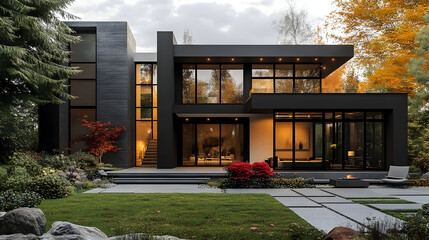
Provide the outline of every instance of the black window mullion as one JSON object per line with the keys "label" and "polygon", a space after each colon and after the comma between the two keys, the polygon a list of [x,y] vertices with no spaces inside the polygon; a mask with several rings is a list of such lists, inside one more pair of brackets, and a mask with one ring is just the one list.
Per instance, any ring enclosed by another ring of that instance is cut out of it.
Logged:
{"label": "black window mullion", "polygon": [[195,101],[194,99],[194,104],[198,104],[197,101],[197,85],[198,79],[197,81],[198,77],[198,73],[196,72],[198,72],[197,68],[197,64],[194,64],[195,74],[195,85],[194,83],[195,87],[195,95],[194,93],[195,97],[194,95]]}
{"label": "black window mullion", "polygon": [[[366,169],[367,160],[366,156],[367,150],[367,138],[366,134],[367,130],[366,123],[366,112],[362,113],[364,114],[364,132],[363,130],[364,136],[364,141],[363,162],[363,169]],[[374,127],[372,128],[374,129]],[[374,132],[374,130],[372,131]]]}
{"label": "black window mullion", "polygon": [[221,88],[222,90],[221,86],[222,82],[222,71],[221,64],[218,65],[219,71],[219,102],[217,103],[221,104],[222,102],[222,93],[220,92],[222,92]]}
{"label": "black window mullion", "polygon": [[292,93],[293,93],[297,92],[295,91],[296,85],[295,87],[295,82],[296,72],[295,74],[296,68],[294,63],[293,65],[293,77],[292,75],[293,79],[293,89]]}
{"label": "black window mullion", "polygon": [[293,139],[292,144],[292,169],[295,169],[295,159],[296,155],[295,148],[295,112],[291,113],[293,114],[293,119],[292,126],[293,129],[292,133],[293,131],[292,141]]}

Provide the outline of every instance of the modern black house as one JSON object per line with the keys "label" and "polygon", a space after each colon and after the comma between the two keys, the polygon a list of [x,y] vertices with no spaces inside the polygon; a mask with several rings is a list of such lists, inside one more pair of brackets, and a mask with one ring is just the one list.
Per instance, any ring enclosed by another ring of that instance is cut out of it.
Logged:
{"label": "modern black house", "polygon": [[274,169],[319,170],[386,170],[389,165],[408,165],[407,152],[407,94],[361,93],[345,93],[337,81],[325,78],[353,57],[353,46],[345,45],[177,45],[173,32],[163,31],[157,33],[157,53],[136,53],[134,38],[126,22],[66,22],[84,40],[78,44],[71,45],[70,66],[79,66],[83,71],[69,80],[70,93],[79,97],[61,105],[46,106],[40,109],[40,145],[43,150],[78,151],[85,148],[84,143],[74,143],[73,139],[86,132],[80,125],[82,114],[93,120],[109,121],[116,125],[124,125],[127,129],[118,140],[121,151],[106,154],[104,161],[119,167],[152,166],[159,168],[225,166],[235,162],[256,162],[270,160]]}

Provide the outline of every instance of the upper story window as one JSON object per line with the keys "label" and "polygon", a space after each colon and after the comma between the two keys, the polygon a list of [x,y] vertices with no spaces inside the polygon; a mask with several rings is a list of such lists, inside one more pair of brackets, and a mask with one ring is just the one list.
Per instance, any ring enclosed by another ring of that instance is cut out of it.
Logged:
{"label": "upper story window", "polygon": [[232,104],[243,103],[243,80],[244,78],[243,65],[239,64],[184,64],[182,67],[182,104]]}
{"label": "upper story window", "polygon": [[252,93],[320,93],[321,89],[320,87],[321,83],[320,64],[252,64]]}

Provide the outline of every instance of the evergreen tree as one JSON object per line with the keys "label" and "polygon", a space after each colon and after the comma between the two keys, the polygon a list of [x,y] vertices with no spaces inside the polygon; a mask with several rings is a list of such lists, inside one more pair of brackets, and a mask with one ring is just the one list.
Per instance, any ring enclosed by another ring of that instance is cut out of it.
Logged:
{"label": "evergreen tree", "polygon": [[73,31],[58,18],[72,19],[76,17],[67,13],[64,9],[74,0],[1,0],[0,5],[0,106],[16,105],[28,101],[38,104],[54,103],[58,104],[72,97],[66,92],[67,88],[65,79],[77,73],[77,69],[69,67],[64,64],[68,61],[68,45],[79,41],[78,37],[72,35]]}

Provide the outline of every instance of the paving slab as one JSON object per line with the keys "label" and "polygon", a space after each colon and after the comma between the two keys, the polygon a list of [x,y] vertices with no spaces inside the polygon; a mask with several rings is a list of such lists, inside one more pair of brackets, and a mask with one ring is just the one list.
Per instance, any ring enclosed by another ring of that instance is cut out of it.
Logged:
{"label": "paving slab", "polygon": [[374,209],[360,204],[322,204],[327,208],[343,215],[358,222],[367,226],[371,224],[374,221],[382,221],[387,225],[384,227],[391,228],[396,227],[395,223],[396,224],[402,224],[403,221]]}
{"label": "paving slab", "polygon": [[83,192],[84,194],[97,193],[101,193],[99,192],[106,190],[103,188],[96,188]]}
{"label": "paving slab", "polygon": [[351,228],[356,230],[360,230],[360,225],[355,222],[328,209],[324,208],[291,208],[291,210],[310,224],[318,229],[323,231],[327,233],[335,227],[342,226]]}
{"label": "paving slab", "polygon": [[251,194],[258,193],[263,193],[268,194],[272,196],[276,196],[293,197],[300,197],[301,195],[289,189],[226,189],[226,193],[230,193],[234,194],[241,193],[253,193]]}
{"label": "paving slab", "polygon": [[308,198],[318,203],[354,203],[351,200],[335,196],[333,197],[310,197]]}
{"label": "paving slab", "polygon": [[293,208],[291,207],[322,207],[321,205],[312,201],[305,197],[274,197],[274,198],[287,207]]}
{"label": "paving slab", "polygon": [[395,196],[395,197],[405,200],[413,202],[422,204],[426,204],[429,203],[429,196],[408,196],[398,195],[400,196]]}
{"label": "paving slab", "polygon": [[304,189],[294,189],[292,190],[307,197],[333,197],[334,195],[330,193],[323,191],[319,189],[313,188],[306,188],[308,189],[302,188]]}
{"label": "paving slab", "polygon": [[379,210],[412,210],[421,209],[422,205],[423,204],[414,203],[416,204],[367,204],[370,206],[375,208]]}
{"label": "paving slab", "polygon": [[390,197],[386,193],[380,192],[374,189],[360,189],[354,188],[356,189],[342,188],[327,188],[323,190],[325,191],[345,198],[364,198],[385,197]]}

